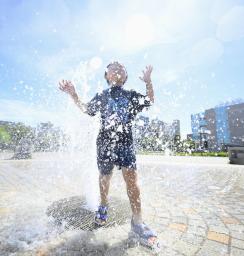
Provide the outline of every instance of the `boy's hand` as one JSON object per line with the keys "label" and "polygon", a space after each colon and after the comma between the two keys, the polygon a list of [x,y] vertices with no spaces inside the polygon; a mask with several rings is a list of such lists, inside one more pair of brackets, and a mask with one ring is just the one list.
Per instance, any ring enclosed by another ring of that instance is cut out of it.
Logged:
{"label": "boy's hand", "polygon": [[143,76],[141,77],[139,77],[142,81],[146,83],[146,92],[147,98],[148,96],[150,100],[153,104],[154,100],[154,92],[152,83],[151,79],[151,75],[153,68],[150,64],[149,66],[146,66],[146,70],[144,71],[143,69],[142,73],[143,71]]}
{"label": "boy's hand", "polygon": [[87,109],[87,108],[86,104],[82,103],[79,98],[77,93],[76,92],[75,88],[71,81],[67,80],[63,80],[59,82],[59,89],[65,92],[70,95],[73,99],[75,103],[80,109],[82,112],[86,113]]}
{"label": "boy's hand", "polygon": [[146,70],[144,71],[143,69],[142,73],[143,71],[143,76],[139,77],[141,80],[147,84],[151,83],[151,75],[153,68],[150,64],[149,66],[146,66]]}
{"label": "boy's hand", "polygon": [[59,82],[59,89],[64,92],[72,96],[73,97],[77,95],[75,89],[75,88],[71,81],[65,80],[63,80]]}

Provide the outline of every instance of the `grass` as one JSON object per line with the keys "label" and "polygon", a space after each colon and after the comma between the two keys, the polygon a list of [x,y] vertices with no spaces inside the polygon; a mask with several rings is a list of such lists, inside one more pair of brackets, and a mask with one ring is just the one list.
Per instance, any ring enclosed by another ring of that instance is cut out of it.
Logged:
{"label": "grass", "polygon": [[199,156],[214,157],[228,157],[228,152],[194,152],[190,154],[188,153],[176,153],[176,155],[181,156]]}

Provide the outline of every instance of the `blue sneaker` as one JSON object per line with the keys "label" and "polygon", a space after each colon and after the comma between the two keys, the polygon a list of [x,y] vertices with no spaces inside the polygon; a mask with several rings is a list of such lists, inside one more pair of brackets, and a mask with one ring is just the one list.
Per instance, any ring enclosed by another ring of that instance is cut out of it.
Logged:
{"label": "blue sneaker", "polygon": [[94,220],[96,225],[100,226],[104,226],[107,222],[108,216],[108,208],[109,207],[103,206],[102,205],[98,207],[98,211],[96,211],[95,216],[95,220]]}

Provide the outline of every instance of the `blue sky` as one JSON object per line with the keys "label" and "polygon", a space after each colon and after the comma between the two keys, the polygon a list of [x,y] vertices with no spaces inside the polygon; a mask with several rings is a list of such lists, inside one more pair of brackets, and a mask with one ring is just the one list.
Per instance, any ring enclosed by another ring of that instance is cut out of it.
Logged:
{"label": "blue sky", "polygon": [[57,90],[57,81],[62,78],[73,80],[83,100],[89,100],[97,91],[108,87],[103,77],[105,67],[112,60],[117,60],[125,64],[130,75],[126,86],[145,93],[145,87],[138,77],[145,65],[150,64],[154,67],[152,78],[154,83],[156,100],[153,108],[145,114],[170,122],[174,119],[181,119],[182,134],[191,133],[190,120],[190,115],[215,106],[220,103],[237,98],[244,98],[244,1],[238,0],[153,0],[149,1],[143,0],[106,1],[90,0],[83,1],[67,0],[40,1],[0,0],[0,120],[22,121],[33,124],[42,120],[58,122],[67,105],[67,97]]}

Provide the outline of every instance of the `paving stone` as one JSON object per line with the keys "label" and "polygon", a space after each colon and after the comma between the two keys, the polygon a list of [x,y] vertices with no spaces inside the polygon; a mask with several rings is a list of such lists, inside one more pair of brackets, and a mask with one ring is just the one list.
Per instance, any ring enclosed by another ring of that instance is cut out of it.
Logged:
{"label": "paving stone", "polygon": [[185,208],[187,209],[183,209],[183,210],[186,215],[190,215],[197,214],[197,213],[196,209],[192,208]]}
{"label": "paving stone", "polygon": [[163,225],[166,226],[164,225],[168,226],[171,221],[170,219],[164,218],[159,218],[161,217],[157,218],[158,224],[159,225]]}
{"label": "paving stone", "polygon": [[[244,167],[230,166],[225,164],[212,166],[205,162],[204,166],[197,165],[193,167],[172,163],[170,168],[167,162],[152,168],[153,162],[150,158],[147,168],[144,162],[141,166],[142,199],[145,204],[143,211],[144,220],[151,228],[156,230],[163,246],[163,251],[160,255],[176,256],[197,255],[216,256],[227,255],[230,251],[232,256],[244,255],[244,190],[237,189],[235,181],[238,177],[244,175]],[[13,194],[10,187],[5,193],[7,184],[0,181],[0,238],[9,239],[13,241],[19,239],[18,232],[23,232],[21,238],[29,250],[25,235],[27,226],[32,227],[33,223],[23,220],[31,217],[31,207],[35,208],[36,204],[30,205],[31,201],[38,202],[36,195],[44,195],[51,202],[64,198],[69,198],[79,191],[80,182],[67,188],[57,180],[57,186],[48,186],[44,181],[53,179],[49,170],[58,165],[50,161],[33,161],[28,165],[24,162],[14,162],[15,168],[7,168],[8,174],[15,175],[21,181]],[[93,231],[95,238],[82,240],[82,236],[75,234],[76,230],[72,230],[69,237],[64,230],[64,236],[60,235],[56,242],[51,238],[43,243],[42,256],[59,256],[63,255],[68,256],[102,255],[106,256],[139,255],[152,255],[150,251],[141,246],[133,248],[128,248],[127,239],[130,228],[129,222],[124,225]],[[121,173],[115,171],[110,194],[128,202],[125,187],[121,190]],[[13,248],[7,247],[9,254],[13,252],[17,256],[28,256],[37,255],[37,253],[26,251],[16,243]],[[1,175],[11,163],[4,161],[4,168],[1,168]],[[65,165],[70,165],[71,161],[62,162],[62,170],[66,169]],[[6,248],[0,243],[1,255]],[[23,228],[14,228],[17,223],[17,227],[23,221]],[[21,212],[17,219],[13,213]],[[217,161],[208,158],[200,161]],[[77,161],[77,167],[80,173],[80,167]],[[48,193],[41,189],[43,185]],[[187,175],[192,171],[195,175]],[[59,191],[59,186],[64,189]],[[57,192],[61,192],[57,198]],[[230,186],[230,190],[225,189]],[[32,193],[35,197],[31,197]],[[125,204],[129,207],[129,203]]]}
{"label": "paving stone", "polygon": [[243,249],[244,251],[244,241],[242,240],[237,239],[233,238],[232,238],[231,242],[231,246],[238,247],[236,248]]}
{"label": "paving stone", "polygon": [[219,226],[223,225],[223,222],[215,217],[211,218],[204,219],[208,226],[221,225]]}
{"label": "paving stone", "polygon": [[197,215],[190,215],[190,219],[193,221],[203,221],[202,215],[201,217],[199,214],[195,214]]}
{"label": "paving stone", "polygon": [[203,220],[203,219],[196,220],[194,219],[189,219],[188,221],[188,225],[194,226],[205,227],[206,225],[206,224]]}
{"label": "paving stone", "polygon": [[219,225],[215,225],[213,226],[209,226],[209,231],[216,232],[216,233],[220,233],[224,234],[229,235],[230,232],[229,229],[228,229],[223,225],[221,225],[217,226]]}
{"label": "paving stone", "polygon": [[173,229],[178,230],[182,232],[186,232],[187,229],[187,225],[186,225],[182,223],[170,223],[169,226],[172,230]]}
{"label": "paving stone", "polygon": [[177,223],[181,223],[187,225],[188,221],[187,217],[183,216],[172,216],[172,217],[171,221]]}
{"label": "paving stone", "polygon": [[174,246],[175,250],[176,250],[182,253],[187,256],[190,256],[195,254],[199,248],[199,246],[188,243],[182,240],[179,240],[175,242]]}
{"label": "paving stone", "polygon": [[231,231],[244,232],[244,225],[230,224],[226,224],[226,225]]}
{"label": "paving stone", "polygon": [[163,246],[164,246],[168,247],[173,248],[173,244],[182,236],[182,232],[175,230],[168,229],[163,232],[159,234],[159,238]]}
{"label": "paving stone", "polygon": [[5,207],[0,207],[0,216],[2,217],[4,215],[8,214],[10,211],[10,209]]}
{"label": "paving stone", "polygon": [[244,256],[244,250],[243,250],[236,248],[231,248],[231,252],[230,256]]}
{"label": "paving stone", "polygon": [[167,248],[163,249],[161,253],[160,254],[160,255],[165,256],[182,256],[184,255],[179,252],[176,252],[174,249],[170,248],[165,247]]}
{"label": "paving stone", "polygon": [[163,218],[170,218],[170,213],[169,215],[168,211],[161,211],[157,209],[156,212],[157,216]]}
{"label": "paving stone", "polygon": [[205,236],[204,237],[206,236],[207,229],[202,227],[196,226],[194,226],[188,225],[188,232],[191,233],[201,236]]}
{"label": "paving stone", "polygon": [[220,243],[227,244],[229,243],[230,239],[229,235],[224,234],[215,232],[213,231],[209,231],[207,235],[207,238],[210,240],[216,241]]}
{"label": "paving stone", "polygon": [[241,239],[239,240],[244,240],[244,233],[243,232],[235,231],[231,231],[231,236],[234,238]]}
{"label": "paving stone", "polygon": [[226,224],[240,224],[239,220],[235,218],[227,217],[221,217],[222,221]]}
{"label": "paving stone", "polygon": [[198,256],[225,256],[229,255],[228,252],[228,246],[224,245],[225,244],[218,243],[214,241],[206,240],[204,244],[200,248],[200,250],[195,254]]}
{"label": "paving stone", "polygon": [[183,234],[181,239],[184,241],[194,245],[198,245],[202,244],[202,243],[204,239],[204,237],[200,236],[197,235],[192,233],[187,232]]}

